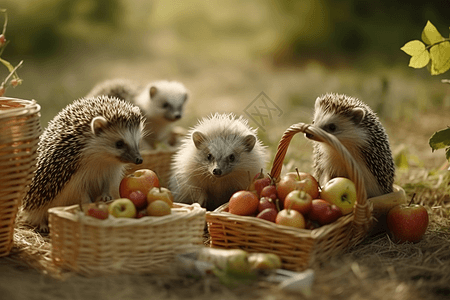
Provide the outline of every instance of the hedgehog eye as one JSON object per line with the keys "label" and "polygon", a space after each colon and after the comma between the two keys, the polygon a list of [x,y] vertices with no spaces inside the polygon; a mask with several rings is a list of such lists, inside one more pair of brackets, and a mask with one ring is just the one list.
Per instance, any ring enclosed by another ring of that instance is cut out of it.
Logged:
{"label": "hedgehog eye", "polygon": [[168,102],[164,102],[162,106],[164,109],[170,108],[169,107],[169,103]]}
{"label": "hedgehog eye", "polygon": [[324,129],[326,131],[330,133],[332,133],[336,131],[337,127],[334,123],[329,123],[331,124],[326,125]]}
{"label": "hedgehog eye", "polygon": [[212,161],[213,159],[212,153],[211,155],[210,152],[207,156],[208,161]]}
{"label": "hedgehog eye", "polygon": [[125,144],[126,143],[122,140],[120,140],[116,142],[116,148],[119,149],[123,148]]}
{"label": "hedgehog eye", "polygon": [[229,161],[232,162],[236,161],[235,160],[235,155],[233,154],[232,153],[229,157]]}

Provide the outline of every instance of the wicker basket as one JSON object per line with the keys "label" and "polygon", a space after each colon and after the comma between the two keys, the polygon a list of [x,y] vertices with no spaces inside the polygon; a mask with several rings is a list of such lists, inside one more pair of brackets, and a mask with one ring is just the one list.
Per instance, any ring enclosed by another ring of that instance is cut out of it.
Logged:
{"label": "wicker basket", "polygon": [[37,153],[37,146],[41,132],[40,119],[40,106],[33,100],[25,100],[10,98],[0,97],[0,193],[0,256],[8,255],[13,245],[13,237],[15,220],[20,203],[27,186],[31,180],[32,174],[35,168]]}
{"label": "wicker basket", "polygon": [[105,221],[83,216],[78,205],[66,207],[58,207],[49,209],[49,222],[52,250],[52,258],[55,265],[88,276],[118,273],[136,273],[163,272],[175,258],[175,254],[194,249],[203,243],[203,236],[205,225],[205,210],[197,204],[188,205],[175,202],[171,215],[159,217],[145,217],[137,219],[111,217]]}
{"label": "wicker basket", "polygon": [[[240,248],[250,252],[265,252],[274,253],[280,256],[283,262],[283,268],[299,271],[306,269],[315,263],[326,259],[360,242],[373,227],[374,222],[372,212],[374,204],[367,200],[363,179],[358,165],[344,146],[333,136],[321,129],[308,124],[298,123],[287,129],[280,141],[271,171],[271,176],[279,181],[283,161],[291,139],[297,133],[311,134],[314,140],[328,144],[337,150],[347,164],[347,168],[350,179],[355,183],[357,192],[357,201],[353,213],[342,217],[335,222],[313,230],[294,228],[275,224],[268,221],[249,216],[240,216],[228,213],[228,202],[212,212],[206,212],[206,218],[210,235],[210,243],[211,247],[228,248]],[[395,186],[395,191],[385,197],[400,198],[394,203],[404,202],[404,191],[400,188]],[[383,195],[377,199],[385,206],[395,204],[386,204]]]}

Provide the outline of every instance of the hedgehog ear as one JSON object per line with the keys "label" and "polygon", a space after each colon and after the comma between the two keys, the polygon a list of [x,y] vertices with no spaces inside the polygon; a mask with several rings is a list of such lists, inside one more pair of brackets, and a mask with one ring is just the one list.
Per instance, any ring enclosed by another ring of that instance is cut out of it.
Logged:
{"label": "hedgehog ear", "polygon": [[250,152],[254,147],[256,143],[256,137],[253,135],[247,135],[244,139],[244,141],[245,151]]}
{"label": "hedgehog ear", "polygon": [[205,135],[198,131],[196,131],[192,133],[192,139],[196,148],[200,150],[204,147],[201,146],[205,143],[206,139]]}
{"label": "hedgehog ear", "polygon": [[150,98],[153,98],[154,96],[157,92],[157,88],[155,86],[151,86],[150,89]]}
{"label": "hedgehog ear", "polygon": [[105,129],[108,124],[108,122],[105,118],[101,116],[96,116],[98,117],[93,118],[91,122],[91,128],[92,132],[94,135],[98,135],[100,133]]}
{"label": "hedgehog ear", "polygon": [[361,108],[354,108],[352,111],[352,119],[355,124],[356,125],[360,124],[365,116],[365,111]]}

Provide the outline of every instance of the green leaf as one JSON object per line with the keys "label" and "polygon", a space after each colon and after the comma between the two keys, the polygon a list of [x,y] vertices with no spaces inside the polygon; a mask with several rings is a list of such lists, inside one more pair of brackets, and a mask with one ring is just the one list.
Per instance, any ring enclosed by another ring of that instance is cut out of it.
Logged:
{"label": "green leaf", "polygon": [[9,63],[9,62],[5,60],[0,58],[0,62],[8,68],[9,72],[12,72],[14,70],[14,66]]}
{"label": "green leaf", "polygon": [[449,147],[447,148],[446,149],[446,158],[450,163],[450,147]]}
{"label": "green leaf", "polygon": [[426,44],[430,45],[443,41],[444,39],[442,36],[433,24],[429,21],[428,21],[422,33],[422,39]]}
{"label": "green leaf", "polygon": [[430,57],[432,61],[431,69],[430,71],[432,75],[436,75],[441,74],[445,72],[450,69],[450,42],[446,41],[435,45],[430,48]]}
{"label": "green leaf", "polygon": [[432,135],[432,136],[429,141],[429,144],[433,151],[436,150],[448,147],[450,146],[450,127],[447,128],[436,132]]}
{"label": "green leaf", "polygon": [[410,56],[414,56],[420,54],[424,51],[426,51],[426,47],[424,43],[418,40],[414,40],[407,43],[401,48],[400,49]]}
{"label": "green leaf", "polygon": [[401,49],[403,51],[408,54],[412,56],[409,63],[409,66],[415,68],[421,68],[427,65],[430,59],[429,53],[426,49],[426,48],[425,44],[418,40],[414,40],[405,44]]}

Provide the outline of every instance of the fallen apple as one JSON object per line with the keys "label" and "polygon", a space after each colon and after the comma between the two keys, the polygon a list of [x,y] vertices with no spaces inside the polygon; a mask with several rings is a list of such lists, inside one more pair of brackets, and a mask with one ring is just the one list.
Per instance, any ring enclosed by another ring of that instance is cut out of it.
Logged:
{"label": "fallen apple", "polygon": [[271,253],[250,253],[248,257],[248,261],[252,270],[256,270],[260,271],[265,270],[273,270],[278,269],[282,267],[282,262],[279,256],[275,254]]}
{"label": "fallen apple", "polygon": [[289,209],[282,209],[277,215],[275,223],[281,225],[293,227],[298,228],[305,228],[306,223],[305,219],[302,214],[295,210]]}
{"label": "fallen apple", "polygon": [[125,176],[121,181],[119,187],[119,193],[121,198],[129,198],[129,195],[134,191],[139,190],[146,195],[151,188],[160,186],[158,177],[154,171],[147,169],[141,169],[135,171],[132,173]]}
{"label": "fallen apple", "polygon": [[429,218],[428,213],[424,206],[411,203],[412,201],[408,204],[402,204],[395,206],[389,210],[387,217],[387,225],[394,241],[399,243],[408,242],[413,242],[415,243],[421,240],[427,229],[429,222]]}
{"label": "fallen apple", "polygon": [[147,206],[147,212],[149,216],[162,216],[171,214],[171,208],[168,203],[162,200],[155,200]]}
{"label": "fallen apple", "polygon": [[137,212],[135,206],[131,200],[127,198],[119,198],[110,203],[108,207],[108,210],[111,215],[117,218],[133,218],[135,217]]}
{"label": "fallen apple", "polygon": [[342,215],[342,211],[337,206],[326,201],[322,199],[313,199],[311,209],[306,217],[312,221],[316,221],[320,226],[324,225],[329,224],[339,219]]}
{"label": "fallen apple", "polygon": [[355,185],[350,179],[342,177],[336,177],[327,182],[322,188],[320,194],[320,198],[335,205],[341,209],[343,215],[346,215],[352,212],[357,199],[357,197]]}
{"label": "fallen apple", "polygon": [[156,200],[161,200],[166,202],[171,208],[173,205],[173,201],[174,199],[172,194],[170,190],[166,188],[162,187],[153,187],[148,193],[146,197],[146,202],[149,204]]}
{"label": "fallen apple", "polygon": [[299,212],[303,215],[306,215],[311,210],[312,202],[312,198],[309,194],[302,190],[294,190],[289,193],[286,197],[284,202],[285,208],[288,208],[293,209]]}
{"label": "fallen apple", "polygon": [[97,202],[93,203],[90,203],[83,208],[84,212],[86,216],[90,216],[99,219],[103,219],[101,220],[107,219],[109,215],[108,206],[106,203],[102,202]]}

